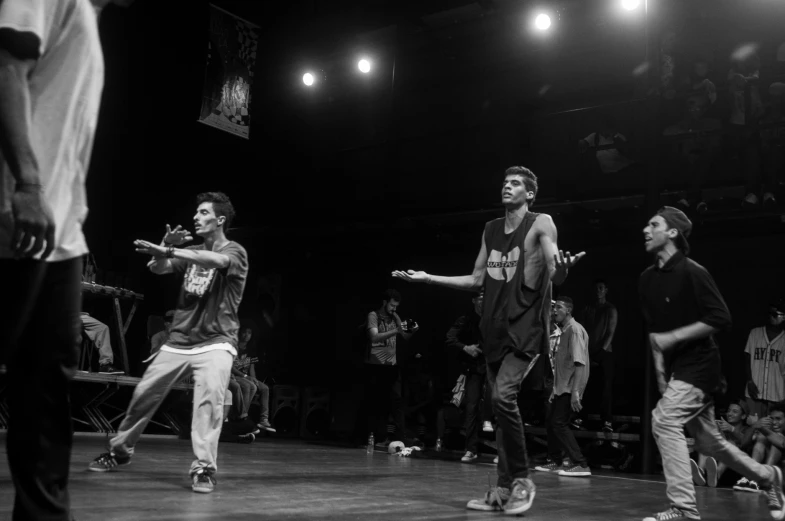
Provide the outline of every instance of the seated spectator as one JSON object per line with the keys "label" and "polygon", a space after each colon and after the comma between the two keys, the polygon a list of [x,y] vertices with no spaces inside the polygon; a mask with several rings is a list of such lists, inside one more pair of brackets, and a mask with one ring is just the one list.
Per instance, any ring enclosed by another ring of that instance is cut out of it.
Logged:
{"label": "seated spectator", "polygon": [[[720,418],[716,421],[720,431],[726,439],[747,454],[751,454],[754,444],[754,428],[747,424],[747,412],[742,401],[734,401],[729,405],[726,415],[726,419]],[[702,454],[698,454],[698,461],[691,460],[693,480],[694,485],[702,486],[717,487],[717,483],[727,468],[724,463],[719,463],[712,457],[708,457]]]}
{"label": "seated spectator", "polygon": [[[785,403],[780,402],[772,405],[768,415],[759,419],[757,415],[751,414],[747,422],[756,432],[754,436],[755,444],[752,450],[751,456],[756,462],[779,466],[782,460],[782,454],[785,449],[785,438],[782,434],[785,423]],[[761,492],[757,482],[742,478],[733,486],[734,490],[750,492]]]}
{"label": "seated spectator", "polygon": [[172,325],[174,314],[174,310],[168,310],[164,317],[164,330],[160,331],[153,335],[150,342],[151,344],[151,357],[157,353],[168,338]]}
{"label": "seated spectator", "polygon": [[269,420],[269,404],[270,396],[269,387],[264,383],[256,378],[255,362],[259,361],[254,358],[249,357],[248,350],[248,346],[253,334],[251,327],[242,326],[239,334],[238,351],[238,355],[234,362],[232,374],[243,391],[243,401],[248,395],[248,403],[245,407],[246,415],[252,399],[257,393],[260,395],[260,420],[256,427],[269,432],[276,432]]}
{"label": "seated spectator", "polygon": [[693,94],[687,98],[684,117],[681,121],[666,128],[663,133],[664,136],[691,136],[676,141],[677,163],[682,163],[683,168],[678,170],[688,170],[690,187],[687,197],[680,200],[678,204],[687,209],[693,206],[700,212],[704,212],[708,209],[706,204],[703,200],[702,187],[705,181],[711,165],[719,150],[721,124],[720,120],[704,117],[709,104],[708,98],[703,94]]}
{"label": "seated spectator", "polygon": [[117,369],[113,365],[113,352],[111,344],[110,333],[109,327],[105,324],[92,317],[87,312],[82,312],[80,316],[84,332],[95,345],[99,353],[99,373],[118,375],[125,372]]}

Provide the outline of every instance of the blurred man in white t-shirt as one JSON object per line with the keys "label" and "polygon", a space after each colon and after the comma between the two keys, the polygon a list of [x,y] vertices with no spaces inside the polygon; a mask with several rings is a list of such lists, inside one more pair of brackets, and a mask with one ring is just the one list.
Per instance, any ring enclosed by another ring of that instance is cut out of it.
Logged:
{"label": "blurred man in white t-shirt", "polygon": [[[8,362],[10,425],[7,438],[9,465],[16,491],[13,519],[70,520],[70,502],[67,487],[72,439],[68,386],[76,366],[76,355],[80,339],[80,287],[83,257],[88,251],[81,227],[87,213],[85,184],[103,85],[104,67],[97,21],[99,11],[111,0],[1,0],[0,5],[0,265],[5,276],[4,298],[13,305],[0,316],[0,356]],[[114,0],[119,4],[129,4],[129,0]]]}

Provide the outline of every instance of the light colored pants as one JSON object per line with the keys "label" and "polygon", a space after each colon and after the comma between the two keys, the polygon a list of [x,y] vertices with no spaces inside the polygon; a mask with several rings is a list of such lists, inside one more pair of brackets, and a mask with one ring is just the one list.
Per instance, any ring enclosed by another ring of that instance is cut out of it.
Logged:
{"label": "light colored pants", "polygon": [[109,327],[105,324],[90,316],[89,314],[82,312],[80,316],[85,334],[95,345],[99,352],[99,364],[109,364],[113,363],[113,352],[111,344]]}
{"label": "light colored pants", "polygon": [[110,449],[121,456],[133,456],[135,445],[150,420],[174,384],[192,372],[194,377],[194,391],[191,436],[193,450],[196,457],[191,466],[191,475],[201,468],[217,471],[217,449],[223,418],[224,397],[228,385],[233,359],[232,353],[222,350],[214,350],[199,354],[183,354],[159,351],[149,366],[135,389],[125,417],[122,422],[115,437],[110,440]]}
{"label": "light colored pants", "polygon": [[688,448],[684,431],[685,426],[696,443],[696,450],[719,461],[743,476],[756,481],[763,488],[768,486],[773,476],[771,469],[756,462],[724,438],[717,426],[715,421],[713,401],[700,389],[680,380],[671,379],[665,393],[660,399],[653,413],[652,424],[652,431],[661,455],[666,482],[666,492],[671,505],[683,511],[688,518],[701,519],[697,507]]}

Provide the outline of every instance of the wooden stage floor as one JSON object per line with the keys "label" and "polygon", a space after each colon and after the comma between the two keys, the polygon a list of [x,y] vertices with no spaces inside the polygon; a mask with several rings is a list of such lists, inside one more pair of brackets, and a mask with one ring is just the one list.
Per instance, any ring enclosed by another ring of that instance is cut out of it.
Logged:
{"label": "wooden stage floor", "polygon": [[[368,456],[364,449],[354,449],[264,438],[249,445],[221,443],[217,491],[209,495],[192,493],[187,473],[192,457],[190,442],[162,436],[143,436],[131,465],[109,473],[90,473],[84,468],[105,446],[104,436],[77,434],[73,453],[71,481],[73,512],[77,521],[132,520],[215,520],[244,521],[260,519],[289,520],[476,520],[507,517],[499,513],[467,512],[464,506],[469,499],[482,496],[490,479],[495,481],[495,467],[487,457],[486,463],[470,464],[434,459],[394,457],[380,451]],[[566,478],[532,471],[538,489],[533,508],[523,516],[531,520],[638,520],[666,506],[664,482],[660,479],[605,471],[590,478]],[[698,488],[698,498],[703,520],[770,520],[764,496],[721,489]],[[5,456],[5,435],[0,433],[2,456],[0,463],[0,520],[10,519],[14,493]]]}

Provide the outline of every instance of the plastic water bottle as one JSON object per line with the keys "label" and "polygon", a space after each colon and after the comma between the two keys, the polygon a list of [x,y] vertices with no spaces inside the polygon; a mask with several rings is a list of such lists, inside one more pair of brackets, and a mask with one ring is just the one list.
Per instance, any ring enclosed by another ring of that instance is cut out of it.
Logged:
{"label": "plastic water bottle", "polygon": [[375,443],[374,434],[375,433],[371,432],[368,438],[367,450],[367,454],[372,454],[374,451]]}

